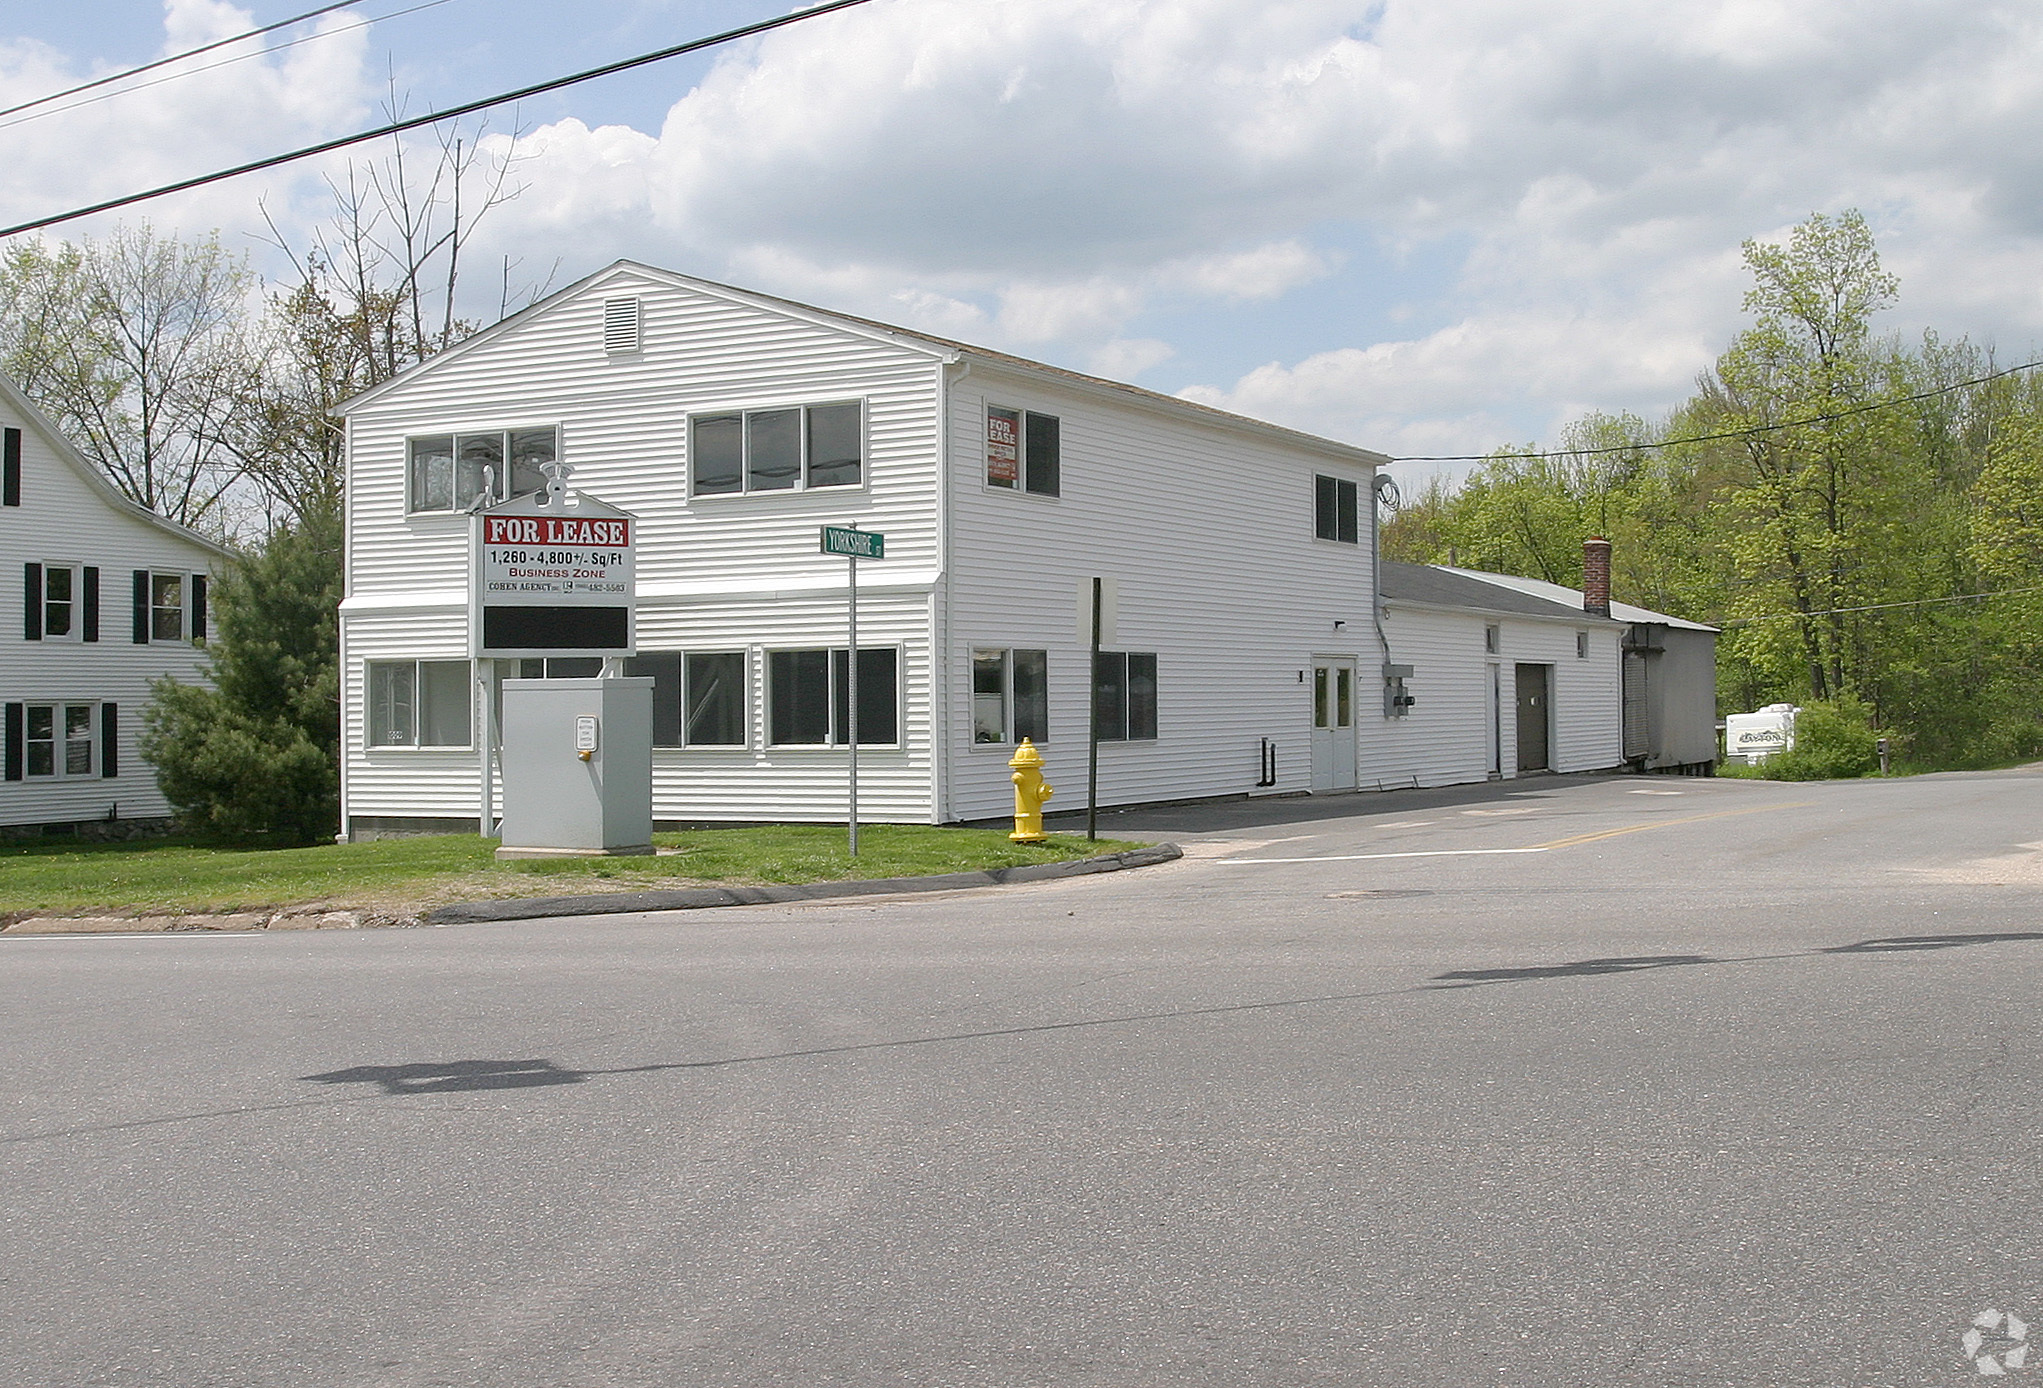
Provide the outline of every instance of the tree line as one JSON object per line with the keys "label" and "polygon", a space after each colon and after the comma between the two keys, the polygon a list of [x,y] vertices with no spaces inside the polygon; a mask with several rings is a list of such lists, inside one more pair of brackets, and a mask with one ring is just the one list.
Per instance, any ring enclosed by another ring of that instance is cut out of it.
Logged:
{"label": "tree line", "polygon": [[[330,216],[297,240],[266,218],[270,244],[290,275],[269,283],[216,236],[178,237],[135,224],[95,239],[19,241],[0,253],[0,371],[12,378],[121,494],[142,507],[229,544],[234,556],[213,587],[208,686],[157,682],[140,746],[189,829],[304,843],[332,833],[337,823],[340,725],[337,610],[342,594],[344,457],[339,405],[471,334],[480,324],[458,313],[471,239],[484,216],[518,193],[514,158],[484,155],[476,131],[448,127],[424,154],[401,145],[329,182]],[[497,309],[510,311],[512,263],[504,262]],[[545,286],[524,286],[521,301],[537,298]]]}
{"label": "tree line", "polygon": [[1904,763],[1921,769],[1987,766],[2043,754],[2043,377],[1964,338],[1879,336],[1872,322],[1899,294],[1862,215],[1811,216],[1781,244],[1745,242],[1747,326],[1697,381],[1694,393],[1661,421],[1596,413],[1569,424],[1554,447],[1498,450],[1457,485],[1435,479],[1399,511],[1385,529],[1385,556],[1412,562],[1452,564],[1581,585],[1581,539],[1597,533],[1613,540],[1613,597],[1718,627],[1719,712],[1739,712],[1782,701],[1829,706],[1891,737]]}

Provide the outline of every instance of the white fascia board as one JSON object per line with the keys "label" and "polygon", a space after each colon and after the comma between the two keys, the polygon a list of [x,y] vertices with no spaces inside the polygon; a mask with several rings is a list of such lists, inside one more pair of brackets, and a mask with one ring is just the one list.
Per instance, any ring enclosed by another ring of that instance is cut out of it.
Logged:
{"label": "white fascia board", "polygon": [[1505,621],[1523,621],[1578,628],[1584,627],[1622,629],[1630,624],[1626,621],[1596,616],[1585,611],[1577,615],[1559,612],[1547,615],[1462,605],[1429,603],[1402,599],[1384,599],[1386,613],[1404,610],[1420,613],[1439,613],[1466,616],[1478,616],[1488,620]]}
{"label": "white fascia board", "polygon": [[344,615],[395,612],[446,611],[467,611],[470,596],[468,588],[449,589],[417,590],[397,594],[348,596],[339,604],[339,611]]}
{"label": "white fascia board", "polygon": [[[847,586],[842,574],[786,579],[755,585],[677,581],[643,583],[638,586],[637,597],[640,602],[711,604],[730,601],[768,601],[845,594]],[[939,582],[939,572],[933,569],[890,572],[873,567],[860,567],[857,587],[862,598],[875,595],[926,594]]]}
{"label": "white fascia board", "polygon": [[[733,601],[770,601],[842,594],[847,586],[841,574],[830,574],[751,585],[673,581],[642,583],[637,587],[637,601],[667,604],[710,604]],[[439,588],[391,594],[351,596],[343,600],[339,609],[345,616],[406,612],[466,612],[471,599],[467,588]],[[858,584],[861,596],[927,594],[940,579],[937,570],[929,569],[884,572],[862,567]]]}
{"label": "white fascia board", "polygon": [[56,455],[69,466],[112,507],[147,523],[175,537],[203,548],[222,558],[232,557],[231,549],[194,530],[151,511],[122,494],[43,412],[8,377],[0,376],[0,395],[49,446]]}

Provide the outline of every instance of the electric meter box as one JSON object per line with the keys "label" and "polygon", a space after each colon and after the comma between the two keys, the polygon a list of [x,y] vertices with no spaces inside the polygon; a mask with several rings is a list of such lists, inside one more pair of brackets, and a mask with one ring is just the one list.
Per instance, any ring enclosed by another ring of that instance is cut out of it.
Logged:
{"label": "electric meter box", "polygon": [[502,806],[500,858],[651,854],[651,768],[652,678],[606,677],[581,679],[512,679],[503,681],[501,729]]}

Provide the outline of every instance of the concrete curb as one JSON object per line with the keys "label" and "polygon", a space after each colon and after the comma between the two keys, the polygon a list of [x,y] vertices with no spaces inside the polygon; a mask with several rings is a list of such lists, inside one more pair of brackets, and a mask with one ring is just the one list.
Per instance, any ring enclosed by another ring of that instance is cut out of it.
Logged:
{"label": "concrete curb", "polygon": [[1157,865],[1183,857],[1177,845],[1163,844],[1085,859],[961,873],[792,885],[717,887],[455,903],[437,908],[423,918],[428,925],[477,923],[588,915],[688,910],[874,895],[896,895],[964,889],[1075,877]]}

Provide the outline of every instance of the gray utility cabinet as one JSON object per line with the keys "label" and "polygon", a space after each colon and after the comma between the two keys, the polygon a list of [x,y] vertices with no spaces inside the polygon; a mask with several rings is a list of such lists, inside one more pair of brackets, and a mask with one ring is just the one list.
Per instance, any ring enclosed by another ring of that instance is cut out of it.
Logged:
{"label": "gray utility cabinet", "polygon": [[511,679],[503,682],[501,739],[502,795],[501,858],[651,853],[651,734],[653,680],[649,678]]}

